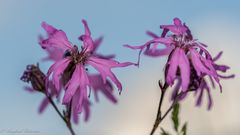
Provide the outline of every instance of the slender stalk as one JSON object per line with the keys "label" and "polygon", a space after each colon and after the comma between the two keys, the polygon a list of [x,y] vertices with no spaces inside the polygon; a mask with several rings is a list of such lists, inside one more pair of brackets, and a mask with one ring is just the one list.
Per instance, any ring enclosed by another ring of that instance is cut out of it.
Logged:
{"label": "slender stalk", "polygon": [[165,94],[165,93],[168,87],[169,86],[165,83],[163,87],[159,81],[159,86],[161,90],[162,94],[161,92],[160,100],[158,108],[158,110],[155,122],[154,121],[154,125],[150,133],[150,135],[153,135],[156,130],[161,122],[162,122],[169,113],[173,108],[175,104],[177,104],[179,99],[178,98],[187,93],[191,91],[195,91],[195,89],[192,89],[184,92],[180,92],[180,93],[176,95],[172,103],[165,113],[162,116],[161,111],[162,104]]}
{"label": "slender stalk", "polygon": [[71,133],[71,135],[75,135],[75,133],[72,127],[71,120],[71,110],[72,100],[69,106],[67,104],[66,107],[67,107],[66,112],[64,110],[62,115],[62,113],[61,113],[56,105],[52,99],[51,95],[48,95],[47,92],[48,87],[45,86],[46,78],[45,74],[40,70],[38,62],[36,67],[33,63],[33,65],[29,65],[27,66],[27,70],[25,71],[24,72],[21,78],[21,80],[28,83],[30,82],[32,84],[32,88],[37,91],[43,93],[48,99],[50,103],[53,107],[57,113],[65,123]]}
{"label": "slender stalk", "polygon": [[159,103],[158,110],[154,125],[151,131],[150,135],[154,135],[153,134],[157,128],[161,121],[160,122],[161,118],[161,110],[162,104],[165,94],[166,90],[168,87],[166,83],[165,83],[163,87],[160,81],[158,82],[160,83],[158,83],[161,90],[161,95]]}
{"label": "slender stalk", "polygon": [[55,104],[50,96],[46,95],[49,101],[57,113],[65,123],[71,133],[71,135],[76,135],[72,127],[72,125],[69,117],[66,117],[63,115],[62,114],[57,107],[56,104]]}

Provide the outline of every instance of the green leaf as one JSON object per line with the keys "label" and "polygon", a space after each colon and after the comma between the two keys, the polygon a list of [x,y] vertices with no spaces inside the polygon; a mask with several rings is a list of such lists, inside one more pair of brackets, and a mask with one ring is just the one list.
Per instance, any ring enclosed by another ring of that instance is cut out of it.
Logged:
{"label": "green leaf", "polygon": [[181,135],[186,135],[187,129],[187,123],[186,121],[181,130],[181,131],[183,134]]}
{"label": "green leaf", "polygon": [[167,132],[166,132],[162,127],[161,130],[162,131],[160,135],[171,135]]}
{"label": "green leaf", "polygon": [[178,103],[174,105],[171,118],[172,118],[172,123],[173,121],[175,131],[178,132],[179,122],[179,116],[178,118],[180,106]]}

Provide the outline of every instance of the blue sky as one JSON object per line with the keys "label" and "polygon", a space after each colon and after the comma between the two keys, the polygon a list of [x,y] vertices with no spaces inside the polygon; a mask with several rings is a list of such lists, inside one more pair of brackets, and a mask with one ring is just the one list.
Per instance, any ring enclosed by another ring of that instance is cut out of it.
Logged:
{"label": "blue sky", "polygon": [[[179,17],[189,26],[195,36],[204,43],[209,44],[209,51],[216,55],[218,51],[224,50],[224,57],[221,62],[229,64],[232,68],[231,73],[236,73],[236,78],[232,81],[223,81],[224,93],[219,95],[218,90],[214,90],[215,106],[211,112],[206,111],[205,106],[196,109],[194,106],[194,99],[188,99],[184,105],[186,109],[182,116],[191,122],[189,129],[190,134],[210,134],[215,135],[226,134],[239,135],[239,130],[240,120],[238,120],[239,110],[236,103],[240,101],[238,97],[240,94],[237,90],[239,90],[239,62],[237,59],[239,56],[240,17],[240,2],[236,0],[231,0],[227,1],[221,0],[186,0],[182,1],[176,0],[170,0],[166,1],[160,0],[118,0],[90,0],[86,1],[80,0],[59,1],[55,0],[50,1],[46,0],[37,1],[29,0],[0,0],[0,35],[1,49],[0,58],[1,64],[0,68],[1,74],[0,82],[1,86],[0,106],[2,106],[0,113],[0,131],[4,129],[30,129],[40,131],[38,134],[57,134],[64,135],[68,133],[63,122],[56,115],[51,107],[42,115],[37,115],[37,109],[42,96],[36,94],[32,95],[26,92],[21,88],[25,85],[19,79],[27,64],[39,62],[47,54],[37,45],[37,35],[44,32],[40,26],[41,22],[45,21],[65,31],[72,42],[81,45],[77,38],[84,31],[81,22],[83,18],[87,20],[92,31],[94,37],[104,35],[104,41],[99,51],[106,53],[106,54],[115,53],[119,61],[136,61],[137,57],[137,52],[123,48],[122,45],[126,43],[133,44],[142,44],[150,38],[144,34],[146,30],[151,30],[160,34],[159,24],[171,24],[174,17]],[[124,69],[116,69],[114,71],[123,83],[125,90],[121,96],[118,96],[119,102],[116,106],[110,103],[102,97],[102,102],[95,104],[92,108],[92,117],[88,123],[81,122],[81,124],[75,127],[78,134],[91,135],[99,134],[100,135],[142,135],[147,134],[152,125],[155,116],[159,93],[155,89],[157,80],[161,79],[164,59],[155,59],[144,57],[140,68],[136,68],[132,67]],[[45,72],[51,63],[40,63]],[[230,116],[222,116],[218,114],[229,113]],[[165,126],[171,128],[170,124],[166,122]],[[190,117],[188,110],[193,112]],[[139,84],[146,84],[141,88]],[[218,118],[223,119],[217,122]]]}

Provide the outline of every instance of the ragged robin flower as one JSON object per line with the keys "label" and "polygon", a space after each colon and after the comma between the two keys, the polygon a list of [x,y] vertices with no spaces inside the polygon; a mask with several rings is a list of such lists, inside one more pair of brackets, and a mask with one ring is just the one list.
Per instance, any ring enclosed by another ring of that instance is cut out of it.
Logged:
{"label": "ragged robin flower", "polygon": [[[227,66],[223,66],[215,64],[215,60],[219,58],[212,58],[211,54],[206,50],[207,46],[196,39],[194,39],[189,28],[187,27],[185,23],[182,23],[180,19],[174,17],[174,24],[170,25],[161,25],[160,28],[164,30],[160,36],[148,31],[147,34],[154,38],[143,45],[137,46],[126,45],[124,46],[132,49],[136,49],[140,50],[139,53],[138,63],[139,65],[140,56],[143,51],[145,55],[154,57],[163,56],[169,56],[165,68],[165,80],[167,85],[172,86],[176,80],[178,82],[173,93],[173,97],[180,91],[184,92],[193,90],[202,93],[204,89],[209,89],[206,83],[205,78],[208,76],[213,83],[217,82],[222,92],[222,87],[220,83],[220,78],[225,78],[217,72],[226,72],[226,70],[230,68]],[[164,45],[164,48],[158,49],[158,45]],[[200,104],[201,98],[198,98],[197,104]],[[210,104],[208,108],[211,108],[211,101],[208,103]],[[231,75],[230,78],[235,76]],[[183,94],[182,97],[186,97]],[[199,97],[201,97],[201,93]]]}
{"label": "ragged robin flower", "polygon": [[76,45],[73,45],[68,39],[65,33],[61,30],[59,30],[48,24],[43,21],[42,26],[44,28],[48,35],[49,36],[45,39],[41,37],[39,42],[43,49],[50,49],[55,48],[52,50],[59,49],[64,52],[64,56],[60,59],[55,62],[49,69],[47,75],[47,83],[50,79],[58,91],[62,85],[64,87],[65,91],[63,99],[63,104],[72,104],[73,110],[77,113],[82,111],[83,101],[85,99],[87,99],[88,94],[88,90],[93,86],[95,82],[91,81],[88,73],[86,70],[86,66],[89,65],[96,69],[100,74],[102,79],[105,84],[107,83],[107,76],[111,79],[113,83],[115,83],[117,87],[121,92],[122,86],[120,82],[110,69],[117,67],[125,67],[134,64],[129,62],[121,63],[118,62],[109,58],[110,56],[106,57],[102,55],[96,53],[95,51],[98,46],[94,42],[91,36],[91,33],[85,20],[81,21],[83,22],[85,29],[85,34],[80,36],[79,38],[83,43],[79,50]]}
{"label": "ragged robin flower", "polygon": [[[91,82],[91,90],[94,96],[96,101],[99,102],[99,93],[101,93],[111,102],[115,104],[117,101],[116,97],[113,94],[113,87],[112,82],[107,79],[106,83],[104,83],[102,78],[100,74],[93,73],[95,74],[88,74],[89,81]],[[64,56],[65,55],[63,50],[62,49],[54,48],[45,48],[45,49],[47,53],[47,57],[43,58],[43,61],[49,60],[50,61],[56,62],[62,59]],[[83,101],[83,110],[84,120],[87,121],[88,121],[91,113],[90,105],[91,107],[92,103],[89,98],[88,98]],[[96,51],[98,48],[102,41],[103,37],[100,37],[95,40],[94,41],[94,50]],[[73,115],[73,121],[77,124],[79,121],[79,113],[77,112],[71,111],[73,112],[72,117]],[[111,59],[115,57],[115,55],[100,55],[98,56],[107,59]],[[40,36],[39,35],[39,39],[40,43],[42,41],[42,37]],[[52,92],[51,90],[50,88],[50,92]]]}

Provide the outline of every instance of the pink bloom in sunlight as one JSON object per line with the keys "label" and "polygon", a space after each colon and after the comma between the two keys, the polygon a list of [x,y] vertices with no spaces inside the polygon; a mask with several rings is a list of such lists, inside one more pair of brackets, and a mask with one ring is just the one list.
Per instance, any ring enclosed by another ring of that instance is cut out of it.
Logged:
{"label": "pink bloom in sunlight", "polygon": [[[51,80],[58,91],[63,84],[65,91],[63,99],[63,104],[68,104],[72,103],[72,109],[75,114],[82,112],[84,108],[84,100],[88,98],[89,88],[96,88],[103,85],[108,84],[107,78],[110,78],[111,80],[117,87],[121,92],[122,86],[120,82],[110,69],[117,67],[125,67],[134,64],[129,62],[121,63],[111,59],[115,56],[105,56],[98,54],[95,52],[101,41],[101,38],[95,41],[94,42],[91,36],[91,33],[85,20],[82,21],[85,29],[85,34],[80,36],[79,39],[83,42],[80,51],[77,46],[72,44],[68,39],[65,33],[61,30],[59,30],[48,24],[43,21],[42,26],[44,28],[48,35],[47,39],[40,38],[40,44],[42,48],[49,49],[51,48],[56,49],[60,49],[64,52],[64,56],[56,61],[49,69],[47,75],[47,80]],[[101,76],[102,83],[98,84],[94,84],[97,82],[92,81],[93,78],[89,76],[88,71],[87,73],[86,69],[87,64],[91,66],[97,70]],[[111,93],[108,92],[107,94],[110,98]],[[112,97],[109,99],[114,102]]]}
{"label": "pink bloom in sunlight", "polygon": [[[98,96],[100,92],[104,94],[106,98],[110,100],[113,103],[117,103],[117,100],[113,94],[113,88],[112,84],[108,79],[105,84],[100,74],[93,74],[88,76],[91,83],[91,89],[94,95],[97,102],[99,101],[99,96]],[[64,55],[66,55],[62,49],[54,48],[49,48],[45,48],[45,49],[48,55],[47,57],[42,60],[46,61],[44,60],[50,60],[55,62],[60,60],[62,59]],[[83,109],[84,121],[88,121],[89,120],[90,112],[91,111],[90,108],[91,103],[88,98],[83,100]],[[97,53],[95,52],[101,43],[103,38],[101,37],[94,40],[94,53]],[[79,113],[75,111],[75,113],[73,110],[73,121],[77,124],[79,121]],[[107,55],[95,54],[103,58],[110,59],[115,57],[115,55]],[[40,106],[45,106],[47,105],[44,105],[49,103],[44,99],[43,103],[46,103],[43,105]],[[39,41],[40,43],[43,39],[40,35],[39,37]],[[77,96],[73,96],[74,100],[76,100]]]}
{"label": "pink bloom in sunlight", "polygon": [[[144,51],[144,54],[150,56],[155,57],[168,55],[168,59],[165,70],[165,80],[168,85],[172,86],[177,79],[177,83],[173,92],[173,97],[177,94],[179,89],[184,92],[192,90],[202,93],[204,89],[208,90],[209,100],[209,108],[211,108],[211,98],[209,88],[204,78],[208,76],[212,82],[212,83],[217,82],[221,90],[222,90],[220,83],[220,78],[226,78],[222,76],[217,73],[217,71],[225,72],[230,67],[223,65],[219,65],[215,64],[215,60],[221,56],[219,54],[216,58],[212,58],[209,52],[205,49],[207,46],[193,38],[193,37],[189,28],[177,18],[173,19],[174,24],[170,25],[161,25],[160,28],[163,29],[161,36],[157,36],[157,35],[153,33],[148,31],[147,34],[154,38],[143,45],[139,46],[134,46],[126,45],[124,46],[133,49],[139,49],[139,55],[138,64],[140,58],[141,52]],[[162,45],[165,47],[162,49],[156,48],[160,45]],[[201,93],[197,104],[200,104],[201,100]],[[182,98],[183,98],[187,95],[183,95]],[[231,76],[227,78],[231,78],[234,76]]]}
{"label": "pink bloom in sunlight", "polygon": [[[113,87],[111,82],[107,79],[106,83],[104,83],[102,78],[100,74],[89,74],[88,77],[91,83],[91,90],[93,91],[95,98],[95,99],[98,103],[99,99],[99,96],[98,96],[100,92],[104,94],[106,98],[110,100],[113,103],[117,103],[117,99],[114,97],[113,92]],[[48,55],[47,57],[42,60],[46,61],[45,60],[57,61],[62,59],[64,55],[64,51],[60,49],[51,48],[47,48],[45,49]],[[99,38],[97,38],[94,42],[94,47],[95,45],[94,51],[96,51],[102,41],[103,38],[101,37]],[[110,59],[115,57],[115,55],[104,55],[96,54],[103,58]],[[42,40],[42,38],[39,38],[40,43]],[[90,103],[89,104],[90,106]]]}

